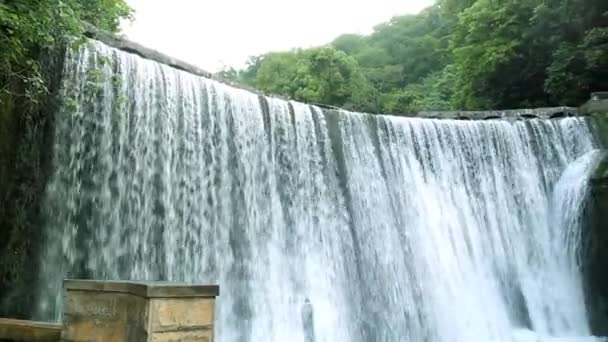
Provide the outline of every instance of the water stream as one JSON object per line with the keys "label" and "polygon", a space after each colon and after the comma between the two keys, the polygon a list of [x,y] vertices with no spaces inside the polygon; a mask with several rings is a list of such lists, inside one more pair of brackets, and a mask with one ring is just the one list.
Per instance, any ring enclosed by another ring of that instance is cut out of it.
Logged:
{"label": "water stream", "polygon": [[110,279],[168,280],[219,284],[222,291],[217,303],[216,341],[362,341],[464,342],[591,341],[576,258],[580,245],[579,206],[596,146],[585,119],[456,121],[407,118],[324,110],[317,107],[260,96],[207,80],[93,42],[68,56],[64,69],[63,104],[55,119],[52,173],[45,198],[46,247],[42,253],[38,318],[60,318],[61,281],[65,276]]}

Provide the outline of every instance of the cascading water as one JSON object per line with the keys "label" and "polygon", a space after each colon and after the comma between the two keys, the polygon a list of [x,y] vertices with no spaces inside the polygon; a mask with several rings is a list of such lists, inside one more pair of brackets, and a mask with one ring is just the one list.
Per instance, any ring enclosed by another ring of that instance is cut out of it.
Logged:
{"label": "cascading water", "polygon": [[316,341],[411,341],[415,342],[530,341],[570,338],[574,341],[591,340],[581,292],[581,278],[568,253],[579,240],[558,237],[576,236],[575,211],[556,221],[554,207],[570,194],[555,185],[565,167],[595,147],[585,119],[506,121],[462,121],[413,119],[323,110],[313,106],[259,96],[198,77],[93,42],[67,57],[62,94],[65,102],[55,119],[52,176],[46,193],[46,247],[41,256],[39,318],[57,317],[62,277],[167,280],[220,284],[222,293],[217,302],[217,341],[308,341],[312,335]]}
{"label": "cascading water", "polygon": [[563,254],[571,268],[577,268],[580,264],[583,245],[581,231],[582,220],[581,213],[584,209],[589,189],[588,186],[589,178],[593,169],[597,166],[602,154],[601,150],[593,150],[588,152],[569,165],[564,171],[555,186],[553,191],[552,202],[553,213],[552,217],[554,226],[561,228],[554,237],[557,249],[566,247],[567,253]]}

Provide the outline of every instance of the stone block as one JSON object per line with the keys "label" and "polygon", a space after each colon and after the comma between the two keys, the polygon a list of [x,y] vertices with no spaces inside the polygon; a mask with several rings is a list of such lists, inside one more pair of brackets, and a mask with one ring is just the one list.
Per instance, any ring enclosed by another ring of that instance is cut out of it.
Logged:
{"label": "stone block", "polygon": [[201,330],[185,331],[173,332],[153,333],[151,341],[156,342],[213,342],[213,330],[209,329],[207,330]]}
{"label": "stone block", "polygon": [[127,336],[127,327],[126,322],[118,321],[111,321],[77,318],[70,318],[65,323],[65,328],[62,334],[62,341],[84,342],[93,341],[100,342],[123,341],[128,341]]}
{"label": "stone block", "polygon": [[206,298],[172,298],[168,299],[151,299],[151,326],[152,332],[186,329],[210,327],[213,325],[214,317],[214,300]]}
{"label": "stone block", "polygon": [[124,318],[124,314],[119,311],[118,296],[107,293],[99,292],[75,291],[71,291],[67,297],[64,308],[64,313],[71,315],[79,315],[89,317],[93,317],[101,319],[113,319]]}
{"label": "stone block", "polygon": [[66,280],[64,287],[67,291],[65,308],[64,327],[60,340],[67,342],[146,341],[213,341],[214,301],[219,292],[218,286],[208,286],[154,282],[94,281]]}

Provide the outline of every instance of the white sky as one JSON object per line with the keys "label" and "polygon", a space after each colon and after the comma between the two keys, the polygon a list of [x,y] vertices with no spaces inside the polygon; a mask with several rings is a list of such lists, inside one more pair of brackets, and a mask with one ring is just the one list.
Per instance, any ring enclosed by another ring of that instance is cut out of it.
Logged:
{"label": "white sky", "polygon": [[135,21],[124,26],[123,30],[127,37],[148,47],[153,48],[173,57],[178,58],[212,72],[219,70],[224,66],[242,67],[248,57],[271,51],[287,50],[297,47],[308,47],[327,43],[343,33],[370,33],[375,25],[388,20],[395,15],[416,13],[431,4],[434,0],[127,0],[135,10]]}

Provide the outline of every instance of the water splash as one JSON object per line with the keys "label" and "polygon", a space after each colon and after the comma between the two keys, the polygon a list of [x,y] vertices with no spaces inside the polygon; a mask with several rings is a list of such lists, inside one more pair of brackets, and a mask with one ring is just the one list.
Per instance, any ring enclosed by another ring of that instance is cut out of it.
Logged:
{"label": "water splash", "polygon": [[581,249],[583,246],[581,225],[583,218],[581,214],[584,209],[589,190],[588,184],[591,173],[596,167],[602,154],[601,150],[593,150],[588,152],[572,163],[567,167],[556,184],[553,192],[552,203],[553,213],[553,227],[559,227],[559,234],[556,234],[556,242],[557,248],[565,246],[567,251],[568,262],[571,268],[578,268],[581,263]]}
{"label": "water splash", "polygon": [[[552,194],[563,201],[556,183],[564,169],[595,146],[585,118],[511,121],[465,121],[412,119],[324,110],[294,102],[262,97],[178,71],[94,42],[67,57],[62,98],[67,99],[54,120],[53,173],[46,192],[46,246],[41,256],[39,318],[58,317],[61,280],[64,276],[118,279],[156,279],[219,284],[223,290],[217,306],[217,341],[343,341],[531,341],[580,336],[580,341],[591,340],[581,297],[567,280],[580,281],[579,276],[561,263],[569,254],[555,245],[568,240],[556,239]],[[575,307],[565,311],[564,302]]]}

